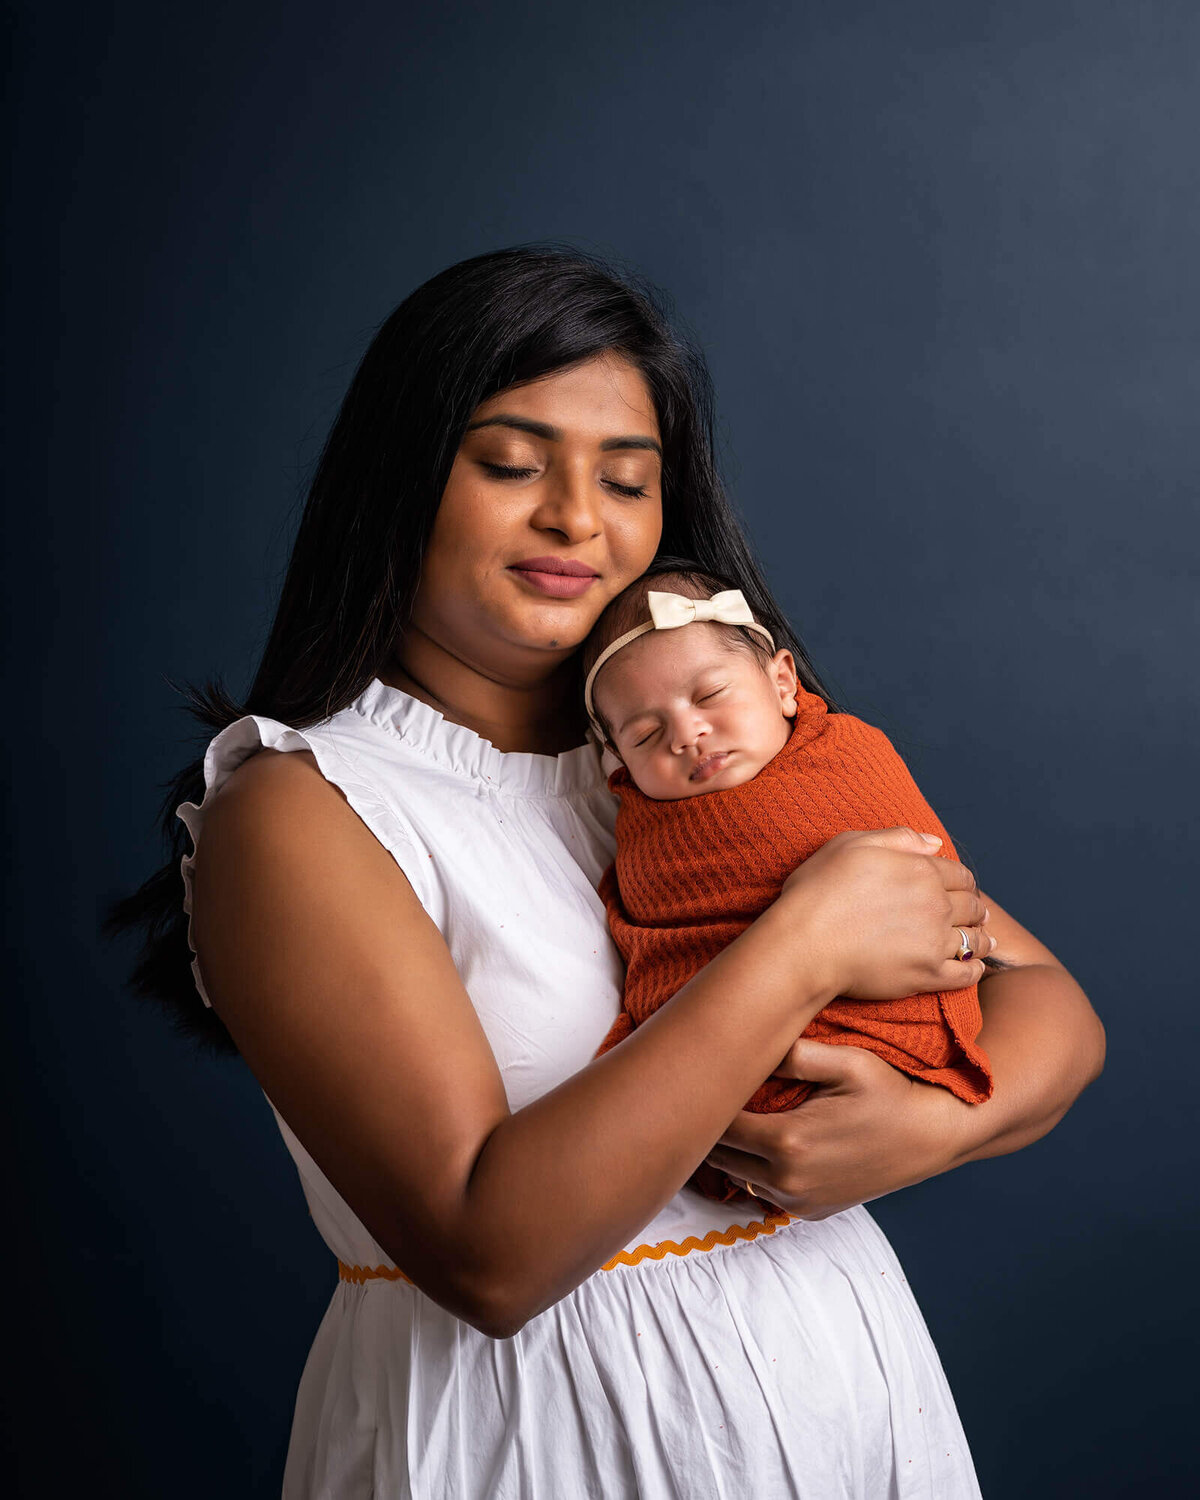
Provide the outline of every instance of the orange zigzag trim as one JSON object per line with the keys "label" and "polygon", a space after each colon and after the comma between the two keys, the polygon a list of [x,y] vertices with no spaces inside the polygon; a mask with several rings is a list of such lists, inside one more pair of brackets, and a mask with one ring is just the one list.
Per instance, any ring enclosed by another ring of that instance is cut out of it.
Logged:
{"label": "orange zigzag trim", "polygon": [[352,1266],[338,1259],[339,1279],[356,1284],[362,1284],[369,1280],[379,1279],[393,1281],[404,1281],[411,1285],[415,1285],[407,1275],[397,1267],[380,1266],[372,1267]]}
{"label": "orange zigzag trim", "polygon": [[702,1239],[690,1235],[681,1243],[671,1240],[666,1240],[655,1245],[641,1245],[631,1252],[623,1250],[600,1268],[606,1272],[620,1265],[633,1266],[646,1259],[661,1260],[668,1254],[684,1256],[695,1250],[708,1251],[719,1245],[732,1245],[739,1240],[751,1241],[762,1235],[771,1234],[791,1221],[791,1215],[782,1213],[746,1226],[733,1226],[725,1231],[711,1230]]}
{"label": "orange zigzag trim", "polygon": [[[733,1226],[725,1231],[711,1230],[702,1239],[689,1235],[682,1243],[672,1240],[638,1246],[632,1251],[622,1251],[600,1267],[601,1271],[611,1271],[620,1266],[634,1266],[645,1260],[660,1261],[668,1255],[685,1256],[695,1250],[707,1252],[719,1245],[732,1245],[740,1240],[749,1242],[762,1235],[771,1234],[791,1221],[791,1214],[780,1213],[744,1226]],[[397,1267],[379,1266],[374,1267],[352,1266],[340,1260],[338,1264],[340,1280],[362,1285],[371,1280],[403,1281],[415,1285],[407,1275]]]}

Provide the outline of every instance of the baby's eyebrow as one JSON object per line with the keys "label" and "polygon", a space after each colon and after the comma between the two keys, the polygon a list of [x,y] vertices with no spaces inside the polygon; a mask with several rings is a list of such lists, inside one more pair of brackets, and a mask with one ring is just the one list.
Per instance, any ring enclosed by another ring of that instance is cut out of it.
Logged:
{"label": "baby's eyebrow", "polygon": [[636,710],[623,721],[617,728],[614,733],[618,735],[624,733],[629,726],[634,723],[640,718],[649,717],[654,717],[656,712],[652,709],[643,707]]}
{"label": "baby's eyebrow", "polygon": [[[660,717],[659,711],[651,707],[641,707],[633,712],[613,731],[614,737],[623,733],[641,717],[656,718]],[[689,689],[693,694],[699,686],[706,685],[705,678],[710,674],[719,673],[719,668],[710,662],[699,669],[693,676],[689,685]]]}

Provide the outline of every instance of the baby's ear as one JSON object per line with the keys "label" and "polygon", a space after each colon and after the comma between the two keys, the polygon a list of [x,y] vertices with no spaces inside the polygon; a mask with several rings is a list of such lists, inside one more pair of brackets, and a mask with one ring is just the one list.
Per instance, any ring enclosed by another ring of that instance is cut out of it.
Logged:
{"label": "baby's ear", "polygon": [[779,695],[781,710],[785,718],[792,718],[798,713],[798,676],[793,656],[788,649],[780,649],[774,656],[768,670],[768,674]]}
{"label": "baby's ear", "polygon": [[607,778],[617,769],[624,766],[624,762],[609,743],[605,740],[601,745],[601,764],[602,774]]}
{"label": "baby's ear", "polygon": [[624,764],[609,736],[606,732],[593,722],[587,732],[588,736],[596,745],[600,751],[603,761],[609,762],[608,770],[615,769],[615,766]]}

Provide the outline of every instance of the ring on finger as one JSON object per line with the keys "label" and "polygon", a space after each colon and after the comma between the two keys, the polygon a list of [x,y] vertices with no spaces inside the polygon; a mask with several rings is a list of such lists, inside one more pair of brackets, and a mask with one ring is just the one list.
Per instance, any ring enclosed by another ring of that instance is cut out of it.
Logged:
{"label": "ring on finger", "polygon": [[960,945],[955,957],[958,961],[968,961],[974,956],[967,930],[959,927],[955,929],[960,935]]}

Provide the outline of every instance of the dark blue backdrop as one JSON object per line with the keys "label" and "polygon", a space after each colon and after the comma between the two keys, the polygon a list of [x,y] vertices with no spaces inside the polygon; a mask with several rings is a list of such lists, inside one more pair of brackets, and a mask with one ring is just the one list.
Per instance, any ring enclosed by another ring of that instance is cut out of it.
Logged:
{"label": "dark blue backdrop", "polygon": [[1109,1029],[1109,1069],[1052,1136],[1024,1154],[968,1168],[876,1205],[923,1303],[959,1401],[988,1499],[1181,1494],[1190,1461],[1178,1437],[1193,1348],[1197,1210],[1188,1188],[1196,1059],[1186,825],[1194,812],[1197,484],[1200,461],[1200,10],[1188,0],[741,4],[613,0],[603,6],[219,4],[20,4],[10,11],[13,166],[7,350],[11,651],[7,752],[11,1005],[22,1035],[6,1094],[19,1111],[9,1139],[28,1185],[9,1303],[28,1329],[15,1431],[30,1495],[79,1494],[113,1474],[128,1498],[276,1493],[295,1383],[334,1277],[265,1104],[243,1068],[198,1059],[122,992],[127,957],[95,939],[99,901],[138,882],[159,860],[151,825],[163,781],[190,753],[169,677],[222,673],[241,691],[265,636],[307,469],[372,329],[409,289],[452,260],[512,242],[555,236],[618,255],[668,289],[706,347],[718,384],[729,475],[781,595],[848,704],[890,730],[997,898],[1050,943],[1088,988]]}

